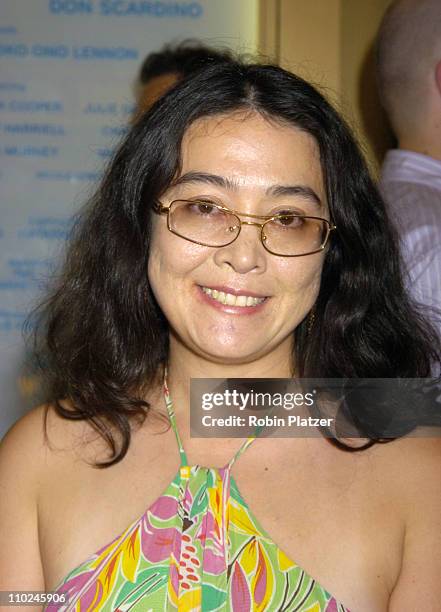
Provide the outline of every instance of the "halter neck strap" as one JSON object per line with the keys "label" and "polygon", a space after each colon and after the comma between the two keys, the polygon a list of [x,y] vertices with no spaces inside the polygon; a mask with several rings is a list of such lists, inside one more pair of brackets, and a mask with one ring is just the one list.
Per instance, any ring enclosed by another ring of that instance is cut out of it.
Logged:
{"label": "halter neck strap", "polygon": [[163,385],[164,397],[171,426],[174,431],[177,442],[181,460],[181,466],[188,466],[188,461],[178,430],[176,423],[175,415],[173,407],[173,403],[169,391],[167,381],[167,367],[165,367],[164,374],[164,380]]}
{"label": "halter neck strap", "polygon": [[[189,465],[187,456],[177,427],[173,404],[170,394],[167,381],[167,367],[164,368],[164,378],[163,385],[164,397],[171,426],[174,431],[177,442],[181,460],[181,467]],[[252,443],[258,436],[262,428],[258,427],[256,430],[257,435],[251,436],[247,438],[227,464],[223,467],[229,471],[236,461]]]}

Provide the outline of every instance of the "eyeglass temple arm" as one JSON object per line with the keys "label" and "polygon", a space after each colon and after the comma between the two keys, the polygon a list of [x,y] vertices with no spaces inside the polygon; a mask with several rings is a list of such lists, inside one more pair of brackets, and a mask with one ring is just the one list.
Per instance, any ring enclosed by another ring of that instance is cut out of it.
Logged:
{"label": "eyeglass temple arm", "polygon": [[160,201],[156,200],[153,205],[153,209],[156,213],[160,214],[167,213],[170,207],[164,206]]}

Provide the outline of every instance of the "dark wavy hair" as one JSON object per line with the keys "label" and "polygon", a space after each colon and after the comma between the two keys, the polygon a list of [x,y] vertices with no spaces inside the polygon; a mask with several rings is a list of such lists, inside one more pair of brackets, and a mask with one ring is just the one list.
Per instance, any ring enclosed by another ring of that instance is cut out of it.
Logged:
{"label": "dark wavy hair", "polygon": [[[150,406],[142,397],[161,371],[168,358],[168,326],[148,284],[147,271],[151,233],[152,206],[179,173],[181,144],[184,133],[196,119],[239,111],[259,113],[273,122],[294,126],[310,134],[318,144],[330,213],[337,229],[325,258],[320,291],[315,306],[315,323],[309,331],[306,319],[295,330],[294,361],[298,377],[430,377],[431,363],[440,359],[435,333],[410,300],[404,288],[395,233],[354,138],[341,117],[310,83],[278,67],[269,65],[247,65],[238,61],[210,66],[175,86],[137,121],[118,148],[97,191],[76,219],[64,266],[48,298],[40,308],[37,335],[40,358],[48,377],[47,400],[63,418],[88,420],[108,442],[112,455],[100,467],[112,465],[122,459],[127,451],[133,422],[145,419]],[[67,398],[70,408],[59,401]]]}

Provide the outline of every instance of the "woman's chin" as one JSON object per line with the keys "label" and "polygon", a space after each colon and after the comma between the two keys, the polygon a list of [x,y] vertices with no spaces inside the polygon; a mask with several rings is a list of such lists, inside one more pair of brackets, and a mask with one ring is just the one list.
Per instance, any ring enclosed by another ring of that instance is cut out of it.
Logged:
{"label": "woman's chin", "polygon": [[215,363],[227,365],[251,363],[266,356],[276,349],[278,345],[276,338],[267,334],[258,338],[256,333],[249,330],[215,330],[219,333],[214,333],[211,329],[205,331],[208,333],[201,333],[201,329],[190,329],[184,334],[178,334],[176,329],[172,328],[171,337],[174,350],[192,353],[196,357]]}
{"label": "woman's chin", "polygon": [[211,343],[197,343],[194,350],[199,356],[204,357],[209,360],[221,364],[235,364],[248,363],[253,361],[264,355],[266,351],[264,346],[246,346],[236,343]]}

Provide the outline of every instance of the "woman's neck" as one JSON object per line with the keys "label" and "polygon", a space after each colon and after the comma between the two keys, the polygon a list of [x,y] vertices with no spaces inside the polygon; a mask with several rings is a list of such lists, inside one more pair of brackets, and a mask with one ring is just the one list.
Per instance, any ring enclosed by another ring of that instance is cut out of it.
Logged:
{"label": "woman's neck", "polygon": [[172,336],[170,340],[170,350],[167,373],[168,380],[172,397],[189,398],[191,378],[291,378],[294,374],[293,357],[293,349],[291,339],[277,347],[271,354],[265,355],[253,361],[246,363],[218,363],[191,351],[176,338]]}

